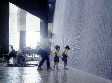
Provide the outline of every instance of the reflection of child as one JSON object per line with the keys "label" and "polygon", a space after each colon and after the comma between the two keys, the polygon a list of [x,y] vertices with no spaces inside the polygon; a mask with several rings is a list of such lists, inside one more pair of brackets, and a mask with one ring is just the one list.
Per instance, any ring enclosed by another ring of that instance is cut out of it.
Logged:
{"label": "reflection of child", "polygon": [[67,62],[68,54],[67,54],[70,49],[70,48],[67,44],[66,46],[63,53],[62,54],[62,60],[64,63],[64,69],[67,69]]}
{"label": "reflection of child", "polygon": [[60,53],[59,55],[60,50],[60,46],[58,45],[55,46],[54,59],[54,70],[56,66],[57,71],[58,70],[59,58]]}

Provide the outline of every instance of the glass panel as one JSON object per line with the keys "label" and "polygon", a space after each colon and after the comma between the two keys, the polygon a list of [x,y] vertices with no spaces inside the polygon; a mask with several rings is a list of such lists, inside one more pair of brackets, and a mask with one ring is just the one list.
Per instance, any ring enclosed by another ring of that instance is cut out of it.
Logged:
{"label": "glass panel", "polygon": [[40,18],[37,17],[29,13],[27,13],[26,22],[27,25],[25,26],[27,27],[26,31],[40,31]]}
{"label": "glass panel", "polygon": [[40,32],[28,31],[27,30],[26,37],[26,45],[27,47],[36,48],[37,44],[38,45],[40,41]]}
{"label": "glass panel", "polygon": [[[26,46],[29,47],[34,48],[39,44],[40,40],[40,18],[37,17],[27,12],[26,17],[26,31],[25,29],[26,33]],[[20,33],[18,29],[17,19],[17,15],[18,9],[21,9],[15,5],[11,3],[9,3],[9,45],[13,45],[14,49],[18,50],[19,48],[19,38],[20,40],[19,36],[20,38]]]}
{"label": "glass panel", "polygon": [[9,45],[13,45],[14,49],[18,50],[19,48],[19,33],[17,29],[17,8],[18,10],[17,6],[16,6],[13,4],[9,3]]}

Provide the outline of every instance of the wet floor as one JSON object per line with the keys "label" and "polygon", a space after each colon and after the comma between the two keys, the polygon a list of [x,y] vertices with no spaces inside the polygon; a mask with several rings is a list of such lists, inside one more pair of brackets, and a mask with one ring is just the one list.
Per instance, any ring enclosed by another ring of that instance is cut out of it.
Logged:
{"label": "wet floor", "polygon": [[61,69],[57,71],[58,70],[51,71],[47,71],[45,70],[41,71],[37,71],[37,68],[35,67],[0,67],[0,83],[112,83],[111,81],[107,80],[104,79],[90,74],[85,73],[81,71],[73,69],[65,70]]}

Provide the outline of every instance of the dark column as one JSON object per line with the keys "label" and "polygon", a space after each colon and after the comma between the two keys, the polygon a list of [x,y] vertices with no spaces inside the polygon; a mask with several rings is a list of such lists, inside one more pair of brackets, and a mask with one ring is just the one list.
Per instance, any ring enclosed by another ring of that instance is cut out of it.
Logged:
{"label": "dark column", "polygon": [[22,48],[26,47],[26,32],[24,31],[20,31],[20,39],[19,43],[20,49],[24,49]]}
{"label": "dark column", "polygon": [[53,23],[51,22],[52,23],[48,23],[48,33],[49,43],[51,47],[52,42],[52,38],[54,34],[53,33]]}
{"label": "dark column", "polygon": [[48,42],[48,22],[41,20],[40,23],[40,33],[41,39],[40,40],[41,44],[45,44],[44,45]]}
{"label": "dark column", "polygon": [[26,11],[22,10],[23,9],[18,9],[18,27],[20,34],[19,48],[22,49],[25,47],[26,47]]}
{"label": "dark column", "polygon": [[9,3],[8,2],[4,2],[0,1],[0,57],[1,55],[1,54],[5,53],[9,53],[8,52],[9,44],[8,46],[9,42]]}

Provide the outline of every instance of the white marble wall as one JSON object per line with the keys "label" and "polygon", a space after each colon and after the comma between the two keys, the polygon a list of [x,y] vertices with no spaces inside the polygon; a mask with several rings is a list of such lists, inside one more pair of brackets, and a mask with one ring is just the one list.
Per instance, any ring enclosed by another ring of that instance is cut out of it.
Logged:
{"label": "white marble wall", "polygon": [[54,18],[53,29],[53,33],[54,33],[52,46],[58,44],[63,48],[67,44],[69,44],[71,48],[69,61],[69,65],[71,66],[87,72],[95,74],[99,76],[106,77],[104,78],[112,79],[112,0],[57,0],[56,2],[56,6]]}

